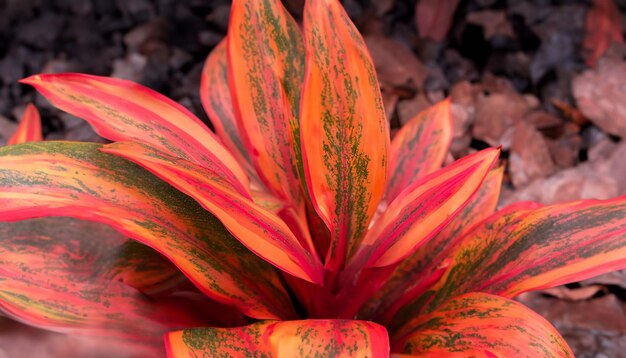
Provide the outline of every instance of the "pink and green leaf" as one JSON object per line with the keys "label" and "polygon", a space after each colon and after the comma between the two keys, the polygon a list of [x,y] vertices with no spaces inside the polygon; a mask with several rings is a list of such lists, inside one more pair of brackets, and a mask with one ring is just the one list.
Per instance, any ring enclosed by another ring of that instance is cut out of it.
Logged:
{"label": "pink and green leaf", "polygon": [[419,113],[405,125],[401,129],[392,140],[390,149],[389,170],[386,194],[386,200],[390,202],[404,189],[419,179],[441,168],[445,158],[452,139],[452,122],[451,103],[449,99],[441,102]]}
{"label": "pink and green leaf", "polygon": [[43,140],[42,132],[40,115],[37,109],[34,105],[29,103],[26,108],[23,114],[16,132],[11,136],[7,142],[7,145],[11,145],[28,142]]}
{"label": "pink and green leaf", "polygon": [[[107,254],[104,259],[109,260],[112,262],[107,271],[103,272],[106,278],[123,283],[136,289],[147,295],[161,295],[169,292],[188,281],[175,265],[153,249],[134,240],[125,240],[122,244],[117,246],[108,244],[103,247]],[[100,240],[106,244],[106,240]],[[86,234],[90,231],[84,231]]]}
{"label": "pink and green leaf", "polygon": [[68,216],[108,224],[126,236],[141,242],[160,252],[171,261],[205,294],[216,301],[238,307],[241,312],[256,318],[291,318],[293,314],[290,301],[275,270],[250,252],[234,238],[218,220],[200,207],[195,201],[126,160],[99,152],[100,145],[84,143],[43,142],[24,144],[0,148],[0,217],[4,222],[46,216]]}
{"label": "pink and green leaf", "polygon": [[[186,308],[184,300],[166,302],[149,298],[128,284],[158,284],[157,280],[168,279],[179,271],[156,253],[139,257],[129,256],[125,246],[127,239],[104,225],[64,218],[47,218],[0,224],[0,311],[13,318],[33,326],[66,333],[97,335],[122,344],[143,346],[154,354],[161,353],[158,344],[162,334],[171,329],[206,324],[195,311]],[[128,280],[130,272],[147,276],[144,281]],[[117,274],[122,271],[127,272],[121,280]]]}
{"label": "pink and green leaf", "polygon": [[256,204],[237,192],[215,173],[191,162],[162,153],[147,146],[131,142],[121,142],[108,145],[103,148],[104,152],[122,157],[138,164],[147,169],[182,192],[190,196],[219,219],[232,234],[244,245],[263,259],[290,274],[311,282],[322,284],[322,266],[319,260],[306,249],[302,244],[312,247],[312,243],[300,243],[294,234],[280,217]]}
{"label": "pink and green leaf", "polygon": [[543,207],[530,203],[515,204],[493,215],[470,231],[450,254],[448,268],[440,281],[423,295],[421,299],[403,308],[397,316],[395,326],[401,326],[404,320],[400,317],[410,317],[425,311],[431,311],[448,298],[470,292],[486,292],[510,298],[526,291],[551,287],[585,279],[610,271],[626,268],[626,197],[602,201],[581,201]]}
{"label": "pink and green leaf", "polygon": [[499,156],[499,149],[490,148],[466,157],[457,161],[451,165],[423,178],[404,190],[398,198],[391,203],[383,215],[368,233],[359,252],[356,253],[351,264],[356,268],[388,266],[397,263],[406,258],[435,235],[458,213],[466,206],[470,199],[480,186]]}
{"label": "pink and green leaf", "polygon": [[107,139],[114,141],[135,141],[149,145],[176,156],[190,160],[213,170],[237,187],[241,193],[248,193],[248,179],[243,169],[230,152],[222,145],[214,134],[196,117],[181,105],[154,91],[135,83],[125,80],[81,74],[50,74],[34,75],[20,82],[32,85],[56,107],[88,121],[97,133]]}
{"label": "pink and green leaf", "polygon": [[402,306],[417,299],[423,292],[436,283],[448,263],[446,259],[455,246],[460,242],[466,232],[492,214],[496,208],[500,192],[504,167],[499,167],[491,170],[478,190],[463,209],[436,235],[398,265],[387,281],[368,302],[361,311],[360,317],[375,318],[380,322],[388,322]]}
{"label": "pink and green leaf", "polygon": [[[531,290],[546,288],[581,280],[626,267],[626,196],[603,201],[591,200],[554,205],[535,209],[517,223],[507,222],[505,230],[512,229],[512,233],[508,240],[499,241],[492,249],[497,249],[488,255],[484,247],[495,242],[486,236],[484,226],[473,231],[472,239],[463,242],[453,260],[453,265],[460,261],[456,255],[477,249],[481,251],[484,270],[479,270],[473,278],[482,290],[507,297],[513,297],[523,292]],[[475,246],[480,239],[488,240],[479,246]]]}
{"label": "pink and green leaf", "polygon": [[242,138],[233,110],[233,106],[228,81],[227,41],[224,39],[214,48],[207,58],[204,65],[201,78],[200,93],[201,102],[211,121],[215,129],[218,136],[224,144],[242,165],[251,166],[250,157],[243,143]]}
{"label": "pink and green leaf", "polygon": [[423,357],[446,357],[450,356],[467,357],[574,357],[573,353],[555,328],[541,316],[519,303],[505,298],[483,293],[470,293],[450,300],[433,312],[416,318],[413,323],[412,330],[402,337],[392,339],[392,351]]}
{"label": "pink and green leaf", "polygon": [[385,328],[372,322],[349,320],[303,320],[281,322],[269,321],[261,322],[243,327],[233,328],[199,328],[173,332],[166,335],[165,340],[168,357],[233,357],[237,356],[290,357],[384,357],[389,355],[389,341]]}
{"label": "pink and green leaf", "polygon": [[234,0],[231,7],[230,24],[228,31],[227,42],[229,83],[237,125],[243,137],[244,143],[260,178],[271,192],[283,200],[300,209],[303,197],[300,175],[302,169],[299,116],[300,95],[304,71],[304,48],[302,42],[302,36],[297,24],[279,0],[250,1]]}
{"label": "pink and green leaf", "polygon": [[313,0],[306,3],[304,11],[304,27],[307,65],[302,95],[301,118],[302,144],[306,179],[309,193],[315,209],[331,232],[331,243],[326,259],[326,268],[335,271],[342,268],[348,255],[357,248],[378,205],[385,189],[388,157],[389,131],[374,65],[362,37],[337,0]]}

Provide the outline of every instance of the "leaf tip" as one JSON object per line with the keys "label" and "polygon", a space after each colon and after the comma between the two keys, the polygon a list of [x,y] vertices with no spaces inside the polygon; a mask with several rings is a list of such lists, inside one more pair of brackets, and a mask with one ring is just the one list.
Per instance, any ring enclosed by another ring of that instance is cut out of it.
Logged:
{"label": "leaf tip", "polygon": [[32,75],[28,77],[21,79],[18,81],[19,83],[29,85],[34,86],[42,81],[41,75],[39,74],[35,74],[37,75]]}

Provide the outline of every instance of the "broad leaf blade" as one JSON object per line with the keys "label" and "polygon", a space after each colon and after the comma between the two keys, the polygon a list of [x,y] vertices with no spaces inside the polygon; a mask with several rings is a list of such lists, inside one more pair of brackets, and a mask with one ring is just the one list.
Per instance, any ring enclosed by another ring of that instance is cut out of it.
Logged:
{"label": "broad leaf blade", "polygon": [[[555,205],[535,210],[516,227],[512,240],[498,248],[495,255],[499,256],[497,263],[492,263],[475,280],[483,280],[484,291],[511,297],[530,290],[545,288],[587,279],[597,275],[626,267],[626,198],[622,197],[604,201],[586,201]],[[477,237],[461,245],[461,250],[466,250],[481,238]],[[519,257],[509,256],[517,252],[521,253]],[[484,231],[473,231],[479,235]],[[512,258],[508,263],[505,258]]]}
{"label": "broad leaf blade", "polygon": [[[442,303],[448,299],[471,291],[459,291],[458,294],[452,286],[447,292],[437,292],[442,284],[441,280],[443,276],[449,276],[449,270],[452,263],[452,258],[459,249],[460,245],[465,241],[472,231],[469,231],[465,236],[456,240],[454,247],[448,249],[441,253],[442,266],[443,272],[441,272],[436,282],[425,288],[416,300],[408,302],[403,302],[402,307],[393,316],[393,320],[387,323],[387,327],[393,332],[398,331],[401,327],[405,327],[406,323],[412,319],[435,309]],[[522,202],[511,206],[497,213],[475,226],[472,230],[488,225],[493,217],[499,216],[506,217],[505,221],[514,220],[519,216],[524,216],[530,210],[536,208],[538,204],[527,202]],[[509,234],[500,232],[506,238]],[[468,267],[463,269],[472,271],[472,268]],[[498,228],[494,228],[494,235],[498,230]],[[467,280],[465,276],[462,281]]]}
{"label": "broad leaf blade", "polygon": [[347,320],[304,320],[300,321],[273,322],[269,321],[257,323],[248,326],[228,329],[220,328],[200,328],[168,333],[165,338],[168,357],[197,357],[201,356],[212,357],[242,356],[285,357],[384,357],[389,355],[388,335],[385,328],[371,322]]}
{"label": "broad leaf blade", "polygon": [[464,356],[499,357],[575,357],[565,341],[553,326],[541,316],[519,303],[502,297],[481,293],[470,293],[450,300],[432,313],[421,316],[412,322],[412,330],[403,337],[393,340],[392,351],[416,355],[422,357]]}
{"label": "broad leaf blade", "polygon": [[229,82],[237,124],[244,137],[244,142],[251,156],[252,161],[261,179],[271,192],[287,202],[295,204],[298,209],[303,201],[300,177],[301,167],[299,109],[301,88],[304,71],[304,50],[301,33],[296,23],[279,0],[250,1],[234,0],[232,4],[230,21],[227,40]]}
{"label": "broad leaf blade", "polygon": [[417,248],[431,238],[449,222],[466,204],[479,187],[499,156],[499,149],[490,148],[466,157],[418,181],[403,191],[399,197],[391,203],[386,211],[376,224],[368,233],[363,243],[361,250],[356,254],[352,263],[356,267],[380,267],[392,265],[406,258]]}
{"label": "broad leaf blade", "polygon": [[201,102],[211,121],[215,129],[218,136],[239,162],[243,164],[251,165],[250,157],[244,146],[233,110],[233,106],[228,83],[227,43],[225,38],[214,48],[207,58],[204,65],[201,78],[200,93]]}
{"label": "broad leaf blade", "polygon": [[238,240],[256,254],[282,270],[295,276],[314,283],[322,284],[322,266],[316,256],[310,254],[301,244],[286,224],[275,214],[257,205],[251,200],[239,194],[222,179],[214,173],[188,161],[173,157],[137,143],[126,142],[109,144],[102,151],[123,157],[142,166],[183,192],[192,197],[206,209],[215,215]]}
{"label": "broad leaf blade", "polygon": [[155,255],[129,260],[124,250],[125,238],[113,230],[102,225],[65,218],[47,218],[0,224],[0,311],[27,324],[55,331],[102,336],[109,340],[123,344],[142,346],[155,354],[161,353],[158,344],[162,334],[177,327],[207,324],[201,320],[193,318],[196,314],[184,307],[184,302],[178,307],[149,299],[111,273],[125,271],[140,272],[157,277],[167,277],[179,271],[175,268],[162,266],[163,259]]}
{"label": "broad leaf blade", "polygon": [[174,263],[202,292],[219,302],[236,306],[244,313],[255,318],[290,318],[292,313],[290,301],[274,269],[251,253],[229,234],[222,224],[188,197],[153,176],[148,172],[125,160],[99,152],[100,145],[84,143],[43,142],[0,147],[0,219],[8,221],[47,216],[68,216],[108,224],[128,237],[139,241],[157,250]]}
{"label": "broad leaf blade", "polygon": [[11,145],[34,141],[39,141],[43,140],[42,132],[40,115],[37,109],[34,105],[29,103],[26,108],[23,114],[16,132],[11,136],[7,142],[7,145]]}
{"label": "broad leaf blade", "polygon": [[326,259],[326,267],[333,271],[342,268],[348,254],[358,246],[383,194],[386,181],[389,139],[389,132],[374,66],[363,39],[337,0],[316,0],[306,2],[304,13],[305,44],[307,52],[307,65],[302,97],[301,114],[302,143],[307,185],[314,207],[331,232],[331,243]]}
{"label": "broad leaf blade", "polygon": [[248,193],[248,180],[244,171],[229,151],[222,145],[211,131],[196,117],[181,105],[154,91],[132,82],[118,79],[80,74],[45,74],[28,77],[20,82],[33,86],[55,106],[65,111],[88,121],[97,133],[107,139],[114,141],[135,141],[148,144],[163,151],[195,162],[216,171],[234,185],[243,193]]}
{"label": "broad leaf blade", "polygon": [[449,99],[437,104],[419,113],[405,125],[396,135],[391,143],[389,165],[389,179],[386,192],[386,200],[390,202],[404,189],[419,179],[441,168],[446,156],[452,137],[452,124],[451,103]]}
{"label": "broad leaf blade", "polygon": [[105,246],[106,254],[104,260],[110,260],[112,264],[107,270],[102,272],[105,276],[111,280],[122,282],[138,290],[147,295],[160,295],[167,292],[186,282],[185,278],[177,267],[153,249],[134,240],[126,240],[116,248],[110,245]]}
{"label": "broad leaf blade", "polygon": [[417,299],[426,290],[435,283],[448,263],[446,259],[454,248],[462,239],[464,234],[492,214],[497,206],[503,175],[503,166],[491,171],[478,190],[463,209],[435,236],[398,265],[383,287],[378,290],[361,311],[360,317],[374,318],[379,322],[388,322],[402,306]]}
{"label": "broad leaf blade", "polygon": [[603,201],[584,201],[540,207],[522,203],[513,205],[493,215],[469,232],[449,257],[450,264],[441,280],[423,296],[429,300],[414,303],[402,310],[404,316],[410,316],[422,310],[431,311],[448,298],[469,292],[479,291],[512,297],[529,290],[545,288],[589,278],[607,272],[626,267],[626,197]]}

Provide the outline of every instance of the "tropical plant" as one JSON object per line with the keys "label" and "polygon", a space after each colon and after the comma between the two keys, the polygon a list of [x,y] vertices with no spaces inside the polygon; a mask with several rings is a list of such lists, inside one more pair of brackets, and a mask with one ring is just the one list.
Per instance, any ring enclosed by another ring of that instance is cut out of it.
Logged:
{"label": "tropical plant", "polygon": [[[0,148],[0,216],[3,222],[62,215],[73,219],[4,224],[0,252],[0,309],[9,316],[32,325],[63,332],[104,336],[113,343],[143,348],[140,354],[159,355],[162,336],[169,356],[386,356],[390,354],[486,356],[573,356],[567,344],[547,321],[511,298],[523,292],[558,285],[626,267],[626,198],[578,202],[548,206],[520,202],[495,213],[503,171],[495,167],[500,149],[488,148],[441,168],[451,140],[450,101],[444,101],[417,115],[390,140],[375,70],[363,40],[337,0],[307,0],[304,11],[303,33],[278,0],[233,0],[228,38],[211,52],[203,71],[201,95],[217,136],[184,107],[145,87],[123,80],[79,74],[36,75],[21,81],[34,87],[56,107],[87,120],[100,135],[114,143],[32,142]],[[75,218],[107,224],[125,236],[119,237]]]}

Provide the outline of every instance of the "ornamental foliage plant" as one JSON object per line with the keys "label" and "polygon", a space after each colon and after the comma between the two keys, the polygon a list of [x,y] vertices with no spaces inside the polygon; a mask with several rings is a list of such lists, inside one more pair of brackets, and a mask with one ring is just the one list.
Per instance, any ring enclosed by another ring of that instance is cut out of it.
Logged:
{"label": "ornamental foliage plant", "polygon": [[520,202],[495,213],[503,172],[496,165],[500,149],[488,148],[441,168],[452,136],[450,102],[445,100],[419,114],[391,139],[374,67],[360,35],[337,0],[306,0],[302,31],[278,0],[233,0],[228,37],[209,54],[202,76],[201,97],[217,135],[180,105],[145,87],[123,80],[79,74],[39,74],[21,81],[33,86],[55,106],[88,121],[110,144],[35,141],[38,130],[23,121],[26,134],[0,150],[0,211],[2,239],[0,243],[0,310],[7,316],[48,330],[101,337],[131,355],[185,357],[305,357],[414,355],[418,356],[567,357],[573,354],[554,326],[512,298],[522,292],[555,286],[626,267],[626,198],[542,206]]}

